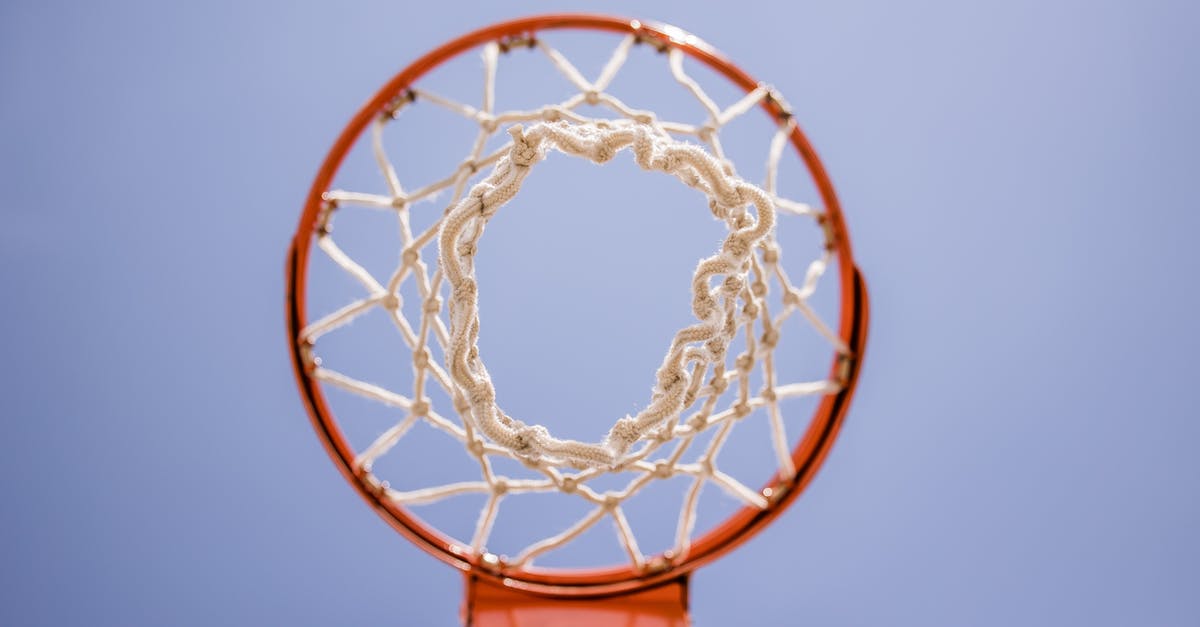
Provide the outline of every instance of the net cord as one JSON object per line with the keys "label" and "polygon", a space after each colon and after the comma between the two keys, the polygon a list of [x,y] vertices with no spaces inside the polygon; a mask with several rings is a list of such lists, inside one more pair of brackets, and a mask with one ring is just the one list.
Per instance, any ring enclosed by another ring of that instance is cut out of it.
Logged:
{"label": "net cord", "polygon": [[[483,46],[484,82],[479,109],[419,88],[402,93],[371,127],[371,150],[389,194],[334,189],[327,192],[316,239],[326,256],[364,288],[366,295],[308,324],[298,338],[310,345],[374,308],[384,308],[413,357],[413,394],[402,394],[325,367],[311,350],[308,357],[315,379],[403,411],[405,416],[360,452],[355,462],[365,480],[400,505],[418,506],[465,494],[487,494],[468,547],[476,555],[483,554],[504,500],[513,495],[555,491],[583,498],[593,509],[566,530],[528,545],[504,565],[526,568],[540,555],[569,543],[606,518],[613,522],[616,538],[635,569],[647,564],[621,506],[652,481],[682,476],[690,479],[677,524],[673,557],[684,558],[692,540],[701,489],[710,482],[751,507],[766,508],[767,497],[717,468],[716,457],[735,423],[765,406],[781,479],[795,475],[779,402],[789,398],[838,393],[843,383],[834,379],[778,384],[774,356],[783,323],[797,313],[841,355],[849,350],[808,303],[832,258],[831,245],[807,265],[804,279],[797,287],[779,262],[781,252],[772,232],[776,213],[809,218],[821,224],[823,213],[807,204],[777,195],[778,168],[794,121],[779,124],[768,149],[766,175],[761,189],[738,178],[720,143],[719,130],[775,93],[762,85],[723,110],[685,70],[681,51],[667,50],[669,75],[698,101],[708,117],[701,125],[661,120],[652,112],[631,107],[606,91],[628,59],[637,37],[623,37],[594,82],[589,80],[560,52],[539,39],[535,46],[579,93],[562,102],[531,110],[495,111],[496,76],[502,49],[496,42]],[[585,443],[553,438],[544,427],[524,424],[501,411],[475,345],[478,333],[477,288],[473,276],[473,254],[487,220],[515,194],[530,167],[551,149],[601,162],[628,148],[643,168],[667,172],[710,197],[710,207],[731,229],[720,251],[700,263],[692,280],[696,323],[678,332],[657,372],[655,392],[645,410],[618,420],[603,442]],[[449,176],[407,192],[384,148],[384,128],[402,109],[419,99],[478,123],[479,131],[468,155]],[[457,439],[478,464],[483,479],[405,491],[394,490],[370,471],[374,463],[393,448],[419,420]],[[397,214],[402,250],[400,263],[385,283],[378,280],[334,243],[331,226],[336,210],[344,206],[389,211]],[[445,215],[419,234],[412,231],[411,208],[450,189]],[[490,455],[519,460],[545,479],[512,479],[493,472]],[[420,323],[414,328],[402,311],[399,286],[411,277],[421,298]],[[599,493],[586,483],[611,470],[636,474],[623,489]],[[434,411],[424,389],[433,382],[451,397],[459,422]],[[710,428],[717,431],[695,462],[682,461],[696,437]],[[728,345],[739,330],[745,333],[747,349],[727,364]],[[783,309],[772,317],[766,298],[771,282],[781,289]],[[587,104],[615,112],[616,119],[591,118],[577,111]],[[485,155],[486,143],[503,128],[513,140]],[[423,258],[424,249],[437,240],[439,263],[433,273]],[[760,368],[764,385],[756,394],[750,391],[750,372]],[[470,178],[489,167],[492,173],[467,191]],[[432,357],[431,340],[447,358],[445,366]],[[448,318],[442,318],[444,284],[450,293]],[[674,449],[652,462],[651,456],[670,442]],[[717,409],[727,390],[735,397],[725,408]],[[705,148],[679,141],[678,136],[696,138]]]}

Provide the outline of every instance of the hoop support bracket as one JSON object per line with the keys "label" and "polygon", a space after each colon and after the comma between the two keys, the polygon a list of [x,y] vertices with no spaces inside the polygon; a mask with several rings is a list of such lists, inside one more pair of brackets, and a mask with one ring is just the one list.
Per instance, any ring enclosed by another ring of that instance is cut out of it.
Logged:
{"label": "hoop support bracket", "polygon": [[503,585],[493,580],[466,573],[465,578],[466,592],[462,612],[463,624],[469,627],[603,627],[614,625],[637,625],[641,627],[691,627],[688,617],[688,577],[684,575],[653,587],[632,592],[598,597],[568,598],[539,595]]}

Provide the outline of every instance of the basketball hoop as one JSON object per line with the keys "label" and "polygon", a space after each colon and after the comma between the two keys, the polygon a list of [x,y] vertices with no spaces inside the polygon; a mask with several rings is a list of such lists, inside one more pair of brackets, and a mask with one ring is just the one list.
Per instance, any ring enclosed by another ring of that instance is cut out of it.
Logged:
{"label": "basketball hoop", "polygon": [[[357,113],[335,143],[311,187],[290,252],[288,270],[288,342],[302,396],[328,451],[347,479],[387,522],[424,550],[468,574],[467,622],[490,625],[488,607],[554,607],[552,598],[621,598],[623,606],[682,620],[688,574],[748,539],[787,507],[811,481],[832,446],[853,395],[867,335],[867,297],[832,184],[780,93],[752,78],[695,37],[674,27],[594,15],[548,15],[510,21],[469,33],[425,55],[394,77]],[[726,227],[724,240],[697,264],[691,280],[691,321],[666,342],[665,358],[653,374],[654,390],[636,414],[613,418],[604,438],[588,442],[563,437],[526,417],[508,415],[479,350],[480,320],[476,251],[487,244],[483,232],[550,154],[594,162],[628,159],[652,176],[668,176],[705,196],[710,213]],[[417,102],[449,111],[479,126],[460,166],[437,181],[411,181],[390,159],[383,129]],[[398,392],[381,383],[356,379],[318,357],[322,339],[372,309],[384,311],[412,357],[413,389]],[[459,443],[481,472],[478,479],[408,490],[394,489],[375,469],[417,423],[433,427]],[[500,503],[537,493],[584,501],[589,512],[575,523],[506,557],[487,548]],[[574,96],[533,109],[501,110],[495,100],[496,69],[510,49],[531,48],[577,91]],[[661,116],[650,102],[625,102],[607,91],[639,44],[656,50],[665,81],[671,81],[707,113],[702,123]],[[389,277],[377,277],[333,241],[333,218],[362,209],[395,213],[400,227],[399,263]],[[688,481],[672,547],[644,555],[623,511],[627,503],[654,481],[682,478]],[[741,480],[721,470],[718,454],[737,423],[753,418],[767,421],[778,464],[773,476]],[[763,181],[745,181],[723,147],[720,133],[731,121],[761,110],[775,130],[761,152],[767,163]],[[612,523],[627,561],[602,567],[548,568],[534,564],[543,555],[569,544],[604,519]],[[396,420],[365,446],[353,446],[325,394],[331,387],[394,408]],[[483,102],[468,105],[426,88],[422,81],[446,62],[467,52],[483,55]],[[774,356],[781,337],[800,326],[823,338],[827,351],[810,357],[828,373],[816,381],[781,381]],[[321,253],[362,288],[363,295],[311,320],[309,258]],[[471,538],[453,537],[416,516],[413,508],[467,494],[486,498]],[[554,44],[554,36],[580,30],[613,34],[612,54],[595,80],[585,77]],[[379,169],[380,189],[340,189],[334,183],[351,149],[367,145]],[[696,536],[696,503],[704,485],[715,485],[741,501],[740,510]],[[778,184],[781,159],[790,144],[819,196],[805,201],[782,196]],[[789,273],[777,232],[799,224],[814,226],[822,235],[814,250],[786,251],[803,264]],[[685,61],[707,67],[745,93],[721,107],[685,67]],[[780,403],[799,396],[819,399],[802,436],[790,440]],[[831,281],[839,292],[837,318],[828,322],[809,303],[818,288]],[[597,478],[620,473],[634,477],[619,490],[594,489]],[[520,463],[529,476],[503,476],[493,466],[499,458]],[[400,303],[404,285],[421,298],[415,321]],[[410,218],[419,210],[438,216],[426,228],[414,229]],[[428,392],[435,385],[450,402],[438,407]],[[494,138],[509,140],[491,151]]]}

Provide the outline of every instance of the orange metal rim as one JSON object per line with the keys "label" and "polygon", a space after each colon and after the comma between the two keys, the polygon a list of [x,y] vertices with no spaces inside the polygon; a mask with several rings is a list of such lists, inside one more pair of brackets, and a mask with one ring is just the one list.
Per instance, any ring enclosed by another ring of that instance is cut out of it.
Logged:
{"label": "orange metal rim", "polygon": [[[618,17],[582,14],[553,14],[516,19],[476,30],[433,50],[397,74],[357,112],[335,142],[313,182],[290,249],[287,267],[287,308],[288,340],[296,379],[312,423],[338,469],[385,521],[415,544],[450,565],[525,592],[558,596],[607,596],[647,588],[683,576],[746,541],[790,505],[814,477],[836,439],[855,390],[867,336],[868,306],[866,287],[854,261],[840,205],[831,182],[817,154],[797,124],[790,142],[805,164],[819,192],[830,228],[837,264],[840,295],[839,337],[851,348],[849,357],[834,357],[830,377],[846,380],[840,393],[824,396],[792,455],[797,474],[785,482],[775,475],[763,485],[775,488],[776,496],[765,510],[745,506],[716,527],[694,541],[686,558],[658,572],[643,572],[627,566],[572,570],[558,569],[492,570],[458,548],[458,543],[429,526],[411,512],[387,499],[365,482],[354,467],[355,452],[344,437],[318,383],[307,366],[304,355],[307,348],[299,334],[308,323],[306,311],[308,261],[323,200],[346,155],[372,121],[400,93],[447,60],[487,42],[554,29],[586,29],[632,34],[673,47],[719,73],[748,93],[760,84],[706,43],[676,28]],[[761,106],[776,122],[783,122],[789,114],[773,99],[765,99]]]}

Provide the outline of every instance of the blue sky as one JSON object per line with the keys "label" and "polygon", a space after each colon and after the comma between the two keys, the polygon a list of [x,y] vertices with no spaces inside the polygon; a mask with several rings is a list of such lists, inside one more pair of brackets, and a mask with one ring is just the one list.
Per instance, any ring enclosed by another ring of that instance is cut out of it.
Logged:
{"label": "blue sky", "polygon": [[[6,190],[0,251],[6,357],[0,364],[8,449],[0,458],[0,623],[18,625],[455,624],[461,591],[458,575],[402,541],[343,483],[311,430],[292,379],[284,332],[284,255],[309,183],[331,142],[362,101],[415,56],[466,30],[508,17],[552,10],[601,10],[670,22],[699,35],[787,94],[836,183],[873,300],[872,336],[858,396],[841,438],[810,491],[761,537],[694,576],[692,602],[697,625],[725,625],[750,613],[763,624],[876,625],[1194,625],[1200,618],[1200,462],[1194,452],[1200,406],[1193,391],[1196,291],[1195,145],[1199,139],[1197,9],[1185,3],[1008,3],[660,3],[460,5],[381,3],[7,3],[0,11],[0,176]],[[514,402],[542,402],[527,380],[513,383]],[[644,391],[647,372],[620,382]]]}

